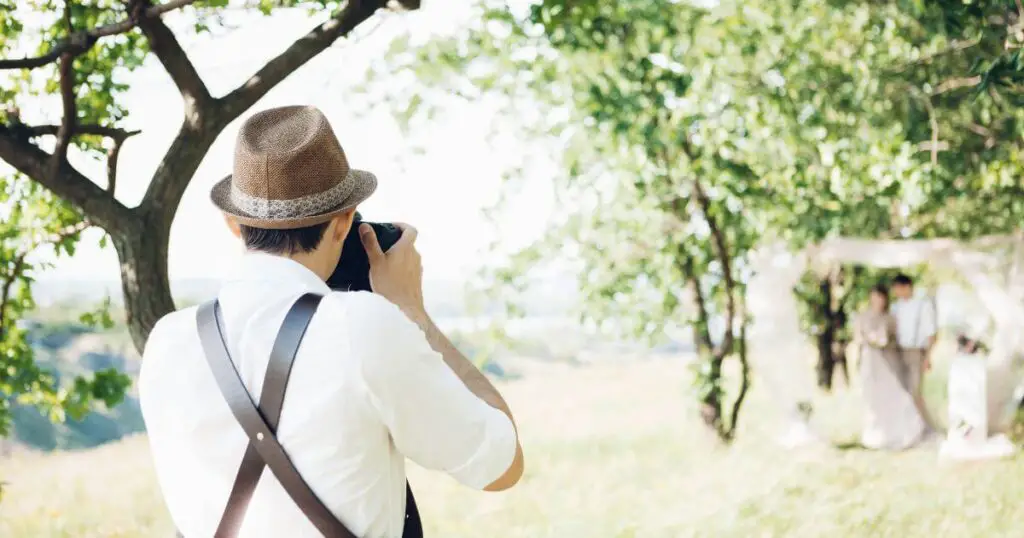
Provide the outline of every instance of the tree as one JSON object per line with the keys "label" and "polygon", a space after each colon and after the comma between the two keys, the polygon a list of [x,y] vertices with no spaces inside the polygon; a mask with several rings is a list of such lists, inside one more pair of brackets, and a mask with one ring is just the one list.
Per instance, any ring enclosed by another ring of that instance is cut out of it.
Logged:
{"label": "tree", "polygon": [[[169,0],[160,4],[147,0],[67,0],[60,6],[53,0],[34,0],[0,7],[0,55],[9,56],[16,47],[35,49],[26,57],[0,59],[0,69],[13,74],[0,85],[0,97],[10,106],[0,114],[0,158],[18,172],[63,199],[79,213],[81,222],[102,228],[109,235],[121,261],[121,278],[127,318],[133,342],[141,350],[155,321],[174,309],[167,274],[167,250],[171,224],[183,193],[198,166],[221,131],[290,74],[386,6],[386,0],[350,0],[341,4],[324,0],[247,0],[239,5],[269,15],[283,8],[305,8],[326,13],[323,21],[237,87],[223,96],[212,95],[163,17],[180,10],[193,18],[195,34],[218,26],[217,15],[230,4],[227,0]],[[150,54],[156,57],[182,95],[185,118],[150,181],[144,197],[138,207],[128,207],[116,198],[118,155],[123,142],[136,133],[118,127],[129,114],[119,102],[127,89],[123,73],[138,68]],[[48,96],[59,96],[63,113],[59,123],[35,124],[21,114],[18,104]],[[93,181],[74,167],[67,158],[72,149],[93,158],[106,158],[108,174],[104,181]],[[419,8],[419,0],[403,0],[398,3],[409,10]]]}
{"label": "tree", "polygon": [[[512,283],[527,278],[529,266],[571,246],[583,268],[579,283],[586,301],[585,318],[649,337],[657,337],[666,325],[681,324],[690,326],[700,359],[693,363],[701,418],[725,441],[733,440],[750,380],[747,358],[745,306],[746,256],[759,236],[758,214],[768,192],[743,158],[756,148],[737,145],[728,134],[737,115],[734,103],[703,99],[711,94],[711,76],[696,77],[691,65],[674,64],[672,49],[707,46],[710,42],[697,24],[705,12],[679,3],[624,1],[613,7],[587,3],[574,10],[557,1],[537,5],[523,18],[502,7],[485,10],[470,35],[436,43],[409,60],[421,79],[437,83],[447,79],[448,87],[508,95],[535,137],[562,143],[565,177],[557,186],[569,212],[544,240],[518,253],[499,276]],[[736,364],[738,387],[729,392],[725,368],[730,362]],[[538,105],[556,113],[529,114]],[[651,49],[663,51],[663,59],[651,59]],[[699,96],[690,104],[680,103],[694,94]]]}
{"label": "tree", "polygon": [[[508,123],[525,125],[524,137],[555,146],[565,172],[555,183],[569,215],[545,240],[520,253],[502,276],[512,280],[547,257],[568,251],[579,263],[586,319],[628,325],[641,334],[654,335],[673,322],[691,326],[697,344],[699,397],[706,420],[726,441],[735,435],[739,404],[726,411],[723,366],[734,356],[743,374],[734,400],[741,404],[747,386],[743,302],[747,254],[759,241],[782,240],[801,246],[838,235],[870,237],[966,237],[1012,229],[1021,210],[1019,183],[1004,178],[1020,177],[1020,108],[1013,105],[1018,87],[1002,83],[984,87],[956,82],[986,61],[1000,56],[1011,26],[995,30],[970,23],[988,36],[966,45],[974,30],[950,31],[951,5],[895,2],[718,2],[710,8],[669,1],[567,2],[563,0],[539,0],[525,6],[483,1],[477,22],[456,35],[421,44],[397,43],[388,61],[377,69],[379,78],[410,69],[419,79],[468,99],[496,99]],[[407,102],[375,89],[384,101],[397,102],[397,114],[408,126],[443,109],[452,98],[421,92]],[[839,318],[827,321],[835,332],[844,322],[829,289],[829,309],[811,309]],[[709,327],[716,318],[725,326],[717,343]]]}
{"label": "tree", "polygon": [[[94,373],[91,378],[78,376],[63,384],[55,373],[42,368],[36,363],[34,351],[27,338],[27,329],[18,322],[35,307],[31,287],[33,271],[41,263],[32,259],[42,250],[51,248],[58,254],[73,254],[80,233],[86,226],[72,208],[44,191],[39,185],[21,178],[5,183],[0,198],[0,205],[5,211],[5,217],[0,223],[0,441],[10,433],[13,403],[33,405],[55,422],[62,422],[67,415],[80,420],[96,401],[112,407],[121,401],[130,382],[129,378],[115,368],[104,369]],[[98,311],[84,314],[80,320],[90,325],[111,326],[112,322],[106,307]]]}
{"label": "tree", "polygon": [[[1015,75],[1003,62],[1020,16],[1016,2],[992,2],[980,7],[958,2],[935,2],[906,9],[902,3],[882,4],[869,9],[863,4],[840,4],[816,16],[849,21],[806,34],[793,27],[784,32],[789,50],[822,51],[855,51],[856,62],[824,54],[781,73],[785,79],[807,78],[814,84],[795,86],[815,93],[785,100],[795,105],[814,101],[818,113],[808,116],[808,127],[825,127],[822,138],[806,138],[805,145],[819,150],[800,166],[818,188],[804,191],[811,200],[796,217],[801,224],[787,228],[791,240],[796,246],[838,236],[890,238],[973,237],[988,234],[1006,234],[1018,229],[1021,215],[1020,182],[1009,179],[1020,174],[1020,85],[1012,82]],[[840,361],[850,310],[882,274],[854,267],[835,267],[825,275],[808,274],[796,291],[803,301],[803,327],[817,341],[819,386],[830,388],[833,368]],[[835,182],[837,175],[860,171],[878,177],[884,163],[877,155],[892,155],[900,181],[862,182]],[[878,152],[877,141],[906,150]]]}
{"label": "tree", "polygon": [[1005,92],[1019,104],[1021,96],[1024,92],[1024,56],[1020,55],[1024,47],[1024,3],[1018,0],[941,0],[926,2],[919,0],[901,0],[898,4],[913,16],[926,19],[930,24],[940,24],[943,32],[952,38],[952,50],[974,49],[974,60],[968,69],[962,72],[960,77],[947,79],[947,87],[969,87],[981,92],[992,90]]}

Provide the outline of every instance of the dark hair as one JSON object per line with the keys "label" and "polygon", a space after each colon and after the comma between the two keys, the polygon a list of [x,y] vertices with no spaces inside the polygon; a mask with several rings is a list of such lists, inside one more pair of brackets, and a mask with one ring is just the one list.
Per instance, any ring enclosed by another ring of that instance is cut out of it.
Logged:
{"label": "dark hair", "polygon": [[893,285],[902,286],[913,286],[913,279],[905,274],[901,273],[896,275],[893,279]]}
{"label": "dark hair", "polygon": [[241,236],[247,249],[275,254],[309,253],[316,249],[322,240],[330,222],[307,227],[292,229],[266,229],[240,225]]}
{"label": "dark hair", "polygon": [[870,293],[881,295],[885,300],[887,308],[889,304],[889,290],[883,283],[879,283],[873,286]]}

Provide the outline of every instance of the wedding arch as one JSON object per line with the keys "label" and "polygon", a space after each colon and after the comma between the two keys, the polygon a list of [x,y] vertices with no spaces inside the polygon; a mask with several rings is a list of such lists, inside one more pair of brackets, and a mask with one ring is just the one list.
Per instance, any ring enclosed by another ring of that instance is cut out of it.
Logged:
{"label": "wedding arch", "polygon": [[1010,422],[1019,402],[1024,358],[1024,243],[1019,236],[999,236],[964,242],[947,239],[921,240],[872,240],[848,238],[831,239],[796,252],[781,243],[758,249],[752,259],[754,275],[748,285],[747,305],[753,321],[748,331],[751,364],[766,389],[770,390],[788,420],[783,442],[792,445],[820,439],[807,419],[799,410],[801,402],[809,401],[816,388],[813,369],[804,363],[809,356],[808,339],[800,329],[796,299],[792,290],[806,270],[824,273],[837,264],[852,264],[883,268],[897,268],[921,265],[955,271],[973,292],[990,319],[989,352],[986,368],[988,408],[991,431],[1002,431]]}

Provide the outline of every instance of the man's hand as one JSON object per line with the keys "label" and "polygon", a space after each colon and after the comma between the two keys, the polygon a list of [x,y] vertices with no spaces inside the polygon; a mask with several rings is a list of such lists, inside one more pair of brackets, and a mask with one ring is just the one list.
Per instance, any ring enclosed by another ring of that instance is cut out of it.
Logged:
{"label": "man's hand", "polygon": [[393,303],[414,320],[425,311],[422,293],[422,268],[420,256],[413,246],[418,232],[413,227],[406,224],[395,223],[402,231],[401,237],[386,253],[382,251],[372,227],[367,224],[361,224],[359,230],[360,237],[368,256],[370,267],[369,276],[372,290]]}

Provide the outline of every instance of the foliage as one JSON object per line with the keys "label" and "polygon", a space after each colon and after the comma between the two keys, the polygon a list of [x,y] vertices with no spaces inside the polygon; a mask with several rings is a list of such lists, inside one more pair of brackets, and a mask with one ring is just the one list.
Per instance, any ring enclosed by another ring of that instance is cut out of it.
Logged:
{"label": "foliage", "polygon": [[[735,126],[736,113],[727,101],[720,103],[705,117],[706,102],[685,103],[695,85],[712,88],[711,76],[696,79],[691,71],[666,59],[651,61],[650,50],[705,46],[693,34],[692,22],[701,17],[701,11],[662,2],[626,2],[617,9],[565,11],[554,2],[536,6],[523,18],[499,7],[480,16],[486,30],[420,50],[421,66],[442,58],[458,73],[469,72],[464,86],[479,91],[497,90],[555,110],[553,114],[526,114],[529,132],[544,139],[561,142],[565,179],[557,184],[558,196],[571,209],[545,239],[514,255],[512,263],[498,272],[502,280],[515,284],[529,278],[527,268],[568,248],[583,269],[579,283],[585,302],[584,316],[588,321],[648,337],[659,336],[667,325],[690,324],[702,359],[695,366],[696,387],[705,419],[726,441],[732,438],[748,379],[745,374],[731,410],[721,383],[723,362],[734,357],[746,372],[743,301],[746,277],[745,256],[758,237],[755,209],[766,201],[757,178],[738,156],[751,148],[737,147],[726,133]],[[487,63],[475,61],[481,49],[494,52]],[[712,334],[715,319],[723,320],[722,334]],[[666,17],[666,9],[680,18]]]}
{"label": "foliage", "polygon": [[[986,64],[986,58],[1002,55],[1005,29],[975,25],[978,12],[961,2],[937,2],[907,10],[905,5],[874,6],[842,4],[838,14],[854,14],[849,23],[815,32],[813,39],[825,39],[825,46],[809,48],[798,32],[790,34],[799,50],[856,51],[856,62],[824,55],[811,70],[782,75],[786,78],[810,77],[817,93],[792,100],[795,105],[811,100],[823,115],[841,120],[809,121],[815,127],[823,126],[818,158],[802,165],[818,188],[805,191],[811,199],[797,215],[798,225],[785,228],[790,239],[796,246],[837,235],[885,238],[969,237],[1009,233],[1018,228],[1021,215],[1020,182],[1013,179],[1021,174],[1020,87],[1010,84]],[[795,292],[802,300],[802,322],[807,333],[819,342],[819,383],[826,388],[831,384],[831,368],[842,348],[832,343],[847,341],[849,311],[880,276],[862,268],[845,268],[848,290],[838,291],[834,282],[808,275]],[[836,180],[849,173],[866,174],[873,182],[857,178]],[[805,140],[806,147],[814,147],[814,138]],[[1019,17],[1014,4],[1011,19]],[[980,70],[988,74],[967,76]],[[988,5],[986,18],[994,14]]]}
{"label": "foliage", "polygon": [[912,0],[901,2],[907,10],[915,16],[934,17],[958,47],[980,49],[969,72],[968,80],[980,92],[992,89],[1006,92],[1018,99],[1024,84],[1024,59],[1021,55],[1021,50],[1024,46],[1024,5],[1017,0],[939,0],[930,2]]}
{"label": "foliage", "polygon": [[[173,308],[166,267],[169,229],[183,192],[205,155],[221,131],[283,79],[385,6],[382,0],[339,3],[332,0],[168,0],[160,3],[147,0],[30,0],[14,2],[0,1],[0,96],[0,157],[9,167],[0,170],[4,222],[0,226],[0,262],[4,268],[0,310],[0,436],[8,434],[12,402],[35,405],[54,421],[80,418],[95,400],[112,406],[122,398],[129,380],[113,368],[60,385],[52,372],[38,364],[18,322],[33,306],[30,285],[36,267],[29,256],[43,245],[53,244],[57,255],[72,255],[78,232],[88,226],[102,227],[119,253],[128,324],[135,346],[141,351],[152,325]],[[322,23],[225,96],[213,97],[180,44],[201,34],[228,30],[227,10],[259,12],[267,16],[278,10],[299,8],[322,14]],[[117,162],[123,143],[138,132],[128,129],[129,113],[124,104],[131,73],[155,56],[181,94],[185,111],[179,131],[152,177],[140,206],[129,208],[117,199]],[[106,161],[106,178],[88,178],[74,164],[91,160]],[[109,326],[113,321],[107,307],[81,316],[84,323]],[[177,16],[190,24],[172,29],[162,18]],[[407,8],[418,8],[418,1],[399,2]]]}
{"label": "foliage", "polygon": [[[61,382],[53,370],[42,367],[35,361],[35,352],[27,337],[27,328],[20,322],[34,306],[31,290],[32,277],[41,266],[31,258],[45,248],[51,248],[59,255],[72,255],[83,227],[77,213],[45,192],[36,184],[17,178],[5,186],[0,203],[5,217],[0,223],[0,317],[0,436],[7,436],[11,425],[12,409],[15,403],[34,406],[53,421],[62,423],[67,416],[80,420],[95,402],[102,402],[109,408],[120,402],[129,384],[129,379],[116,369],[99,370],[87,377],[79,376]],[[82,320],[95,325],[110,323],[109,315],[101,308]]]}
{"label": "foliage", "polygon": [[[969,237],[1015,230],[1024,210],[1021,194],[1022,112],[1019,88],[1003,65],[1001,44],[1013,39],[1018,16],[996,2],[960,10],[948,2],[721,1],[707,7],[685,2],[625,0],[615,2],[539,0],[526,4],[483,1],[473,22],[456,34],[423,43],[399,40],[375,74],[387,84],[398,73],[412,72],[421,85],[408,100],[407,89],[370,89],[410,128],[440,113],[459,98],[488,102],[501,112],[502,141],[517,127],[516,138],[552,148],[563,172],[554,185],[564,214],[553,222],[547,237],[519,253],[497,274],[513,284],[550,257],[571,258],[579,269],[585,319],[652,337],[675,323],[692,326],[700,354],[696,376],[700,401],[722,405],[721,363],[744,346],[742,305],[748,253],[761,241],[784,240],[797,247],[839,235],[881,238],[953,236]],[[736,426],[714,411],[708,420],[725,439]],[[1007,23],[995,29],[978,22],[1001,9]],[[710,321],[721,321],[728,328],[712,338]]]}
{"label": "foliage", "polygon": [[[289,75],[387,6],[384,0],[338,2],[333,0],[63,0],[29,0],[13,3],[7,0],[0,5],[0,98],[7,107],[0,112],[0,157],[13,169],[41,185],[75,208],[90,224],[105,229],[119,255],[128,325],[136,347],[141,350],[154,323],[174,308],[167,275],[167,251],[171,222],[187,185],[213,143],[225,127],[240,116]],[[268,15],[289,9],[301,9],[319,17],[320,23],[224,96],[213,96],[181,44],[202,35],[230,30],[234,16],[248,12]],[[178,131],[151,178],[128,178],[149,180],[145,193],[138,207],[129,208],[117,198],[117,164],[122,145],[139,131],[129,129],[129,113],[124,104],[132,73],[152,58],[159,62],[181,95],[184,114]],[[88,178],[76,165],[87,160],[106,161],[106,178]],[[418,7],[419,0],[403,0],[395,4],[411,9]],[[168,24],[166,18],[185,24]]]}

